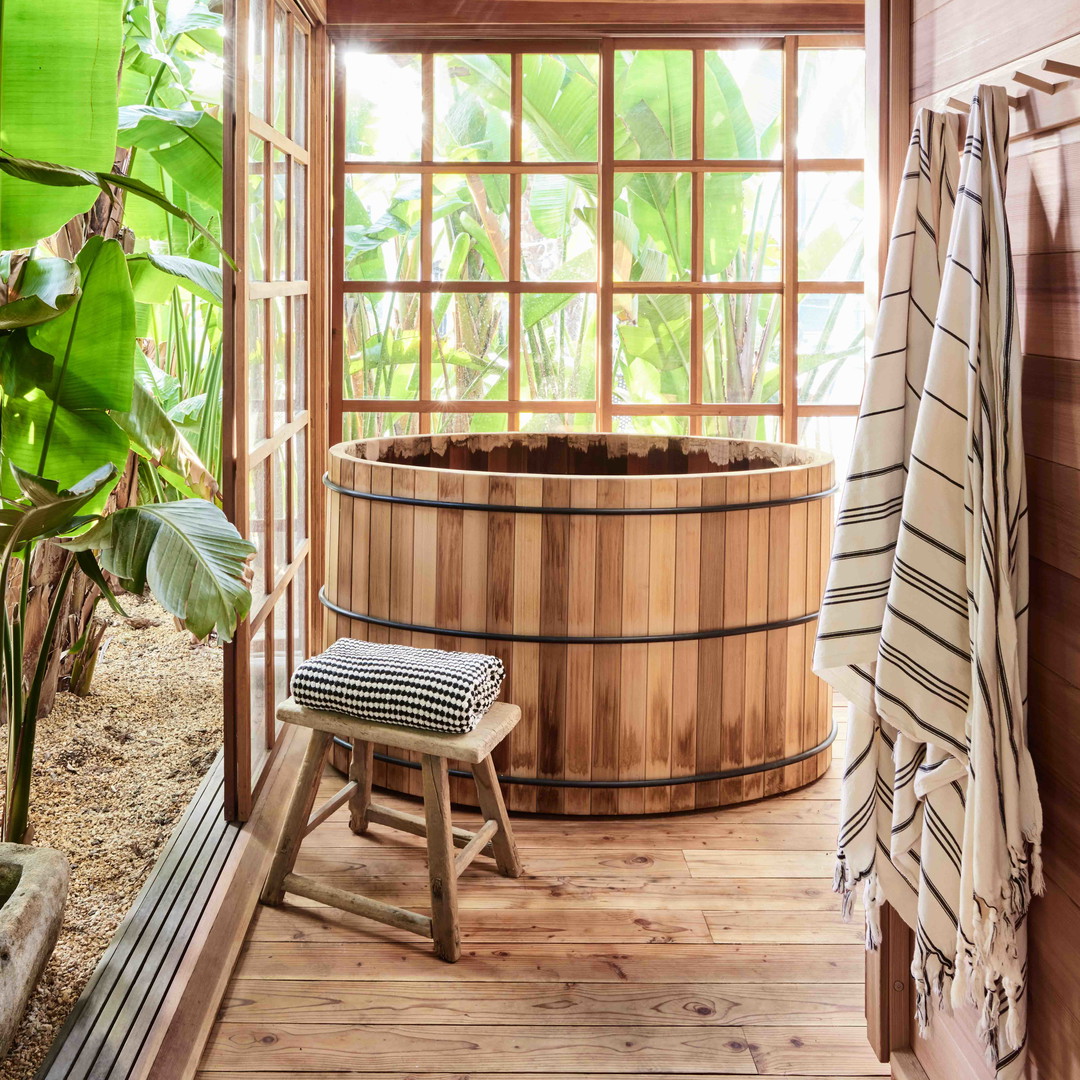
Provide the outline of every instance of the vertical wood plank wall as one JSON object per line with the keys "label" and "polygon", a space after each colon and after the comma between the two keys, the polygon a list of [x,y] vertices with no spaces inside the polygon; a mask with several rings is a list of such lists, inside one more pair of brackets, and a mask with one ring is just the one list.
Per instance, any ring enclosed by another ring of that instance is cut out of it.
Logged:
{"label": "vertical wood plank wall", "polygon": [[[1025,427],[1033,552],[1029,722],[1045,813],[1046,896],[1035,903],[1030,925],[1031,1012],[1029,1033],[1033,1074],[1041,1080],[1080,1079],[1080,406],[1080,90],[1034,101],[1041,121],[1051,111],[1075,121],[1039,137],[1013,142],[1008,196],[1025,356]],[[943,90],[1053,46],[1080,31],[1080,11],[1075,0],[1030,0],[1019,7],[1011,0],[914,0],[912,16],[912,104],[923,105]],[[927,1044],[915,1044],[931,1080],[943,1076],[944,1063]],[[963,1051],[965,1032],[954,1024],[943,1036]],[[1023,110],[1014,125],[1029,126]],[[1013,83],[1009,93],[1023,92]]]}

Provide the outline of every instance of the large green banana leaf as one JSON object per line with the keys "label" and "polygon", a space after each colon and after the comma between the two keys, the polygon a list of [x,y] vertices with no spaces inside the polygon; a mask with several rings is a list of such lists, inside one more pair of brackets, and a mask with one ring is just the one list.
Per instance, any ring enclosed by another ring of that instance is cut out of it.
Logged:
{"label": "large green banana leaf", "polygon": [[110,409],[130,409],[134,374],[135,314],[131,285],[123,249],[117,241],[91,236],[75,259],[81,274],[82,292],[75,304],[58,317],[32,328],[29,335],[31,344],[54,357],[53,379],[45,389],[51,399],[69,410]]}
{"label": "large green banana leaf", "polygon": [[[3,404],[0,455],[27,472],[46,475],[61,487],[70,487],[78,483],[90,470],[110,463],[121,469],[127,459],[129,444],[127,436],[106,413],[93,411],[75,412],[56,404],[39,388],[22,396],[6,398]],[[13,495],[13,483],[5,472],[0,478],[3,495]],[[48,438],[48,451],[42,457],[46,434]]]}
{"label": "large green banana leaf", "polygon": [[78,293],[80,273],[77,265],[64,259],[53,257],[31,257],[24,262],[11,286],[8,294],[17,297],[0,306],[0,331],[35,325],[51,319],[72,305]]}
{"label": "large green banana leaf", "polygon": [[[120,66],[122,0],[4,0],[0,7],[0,145],[6,154],[23,158],[55,161],[92,171],[109,171],[115,155],[117,123],[117,74]],[[0,250],[24,248],[55,232],[74,216],[88,210],[98,194],[91,189],[50,190],[9,175],[0,175]]]}
{"label": "large green banana leaf", "polygon": [[251,595],[243,580],[244,562],[255,549],[253,544],[242,538],[220,510],[204,500],[187,500],[179,502],[154,504],[116,510],[93,529],[69,544],[76,550],[99,549],[101,565],[120,579],[125,588],[139,595],[148,585],[155,598],[201,639],[215,629],[223,640],[231,640],[238,621],[250,609]]}
{"label": "large green banana leaf", "polygon": [[118,141],[122,145],[148,151],[178,185],[220,212],[222,197],[223,128],[220,120],[203,111],[165,109],[148,106],[128,106],[120,110]]}

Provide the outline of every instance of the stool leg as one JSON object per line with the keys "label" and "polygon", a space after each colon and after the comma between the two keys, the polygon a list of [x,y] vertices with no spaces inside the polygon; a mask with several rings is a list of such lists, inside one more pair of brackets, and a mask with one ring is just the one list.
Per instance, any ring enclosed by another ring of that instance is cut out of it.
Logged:
{"label": "stool leg", "polygon": [[284,894],[282,884],[286,876],[292,871],[316,794],[325,757],[331,738],[329,733],[313,729],[282,828],[276,852],[261,895],[262,903],[274,906],[282,902]]}
{"label": "stool leg", "polygon": [[349,779],[357,784],[357,789],[350,798],[349,804],[350,818],[349,823],[351,831],[356,834],[366,833],[368,828],[367,811],[371,803],[373,752],[373,744],[369,741],[353,740]]}
{"label": "stool leg", "polygon": [[485,819],[497,821],[499,828],[491,841],[499,871],[505,876],[515,878],[521,876],[523,871],[519,858],[511,825],[509,820],[496,771],[489,755],[471,768],[482,812]]}
{"label": "stool leg", "polygon": [[426,821],[434,947],[437,956],[448,962],[456,962],[460,956],[460,941],[457,907],[457,880],[455,865],[450,802],[448,768],[446,759],[424,754],[422,760],[425,817]]}

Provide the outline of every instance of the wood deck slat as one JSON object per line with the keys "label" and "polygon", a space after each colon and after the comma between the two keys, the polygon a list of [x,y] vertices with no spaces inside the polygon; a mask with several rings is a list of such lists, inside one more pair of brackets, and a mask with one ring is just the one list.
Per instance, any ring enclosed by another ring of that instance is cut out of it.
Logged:
{"label": "wood deck slat", "polygon": [[233,983],[219,1015],[225,1023],[288,1024],[303,1016],[310,1022],[349,1024],[470,1024],[509,1025],[555,1023],[561,1026],[636,1026],[662,1024],[691,1027],[753,1024],[763,1026],[812,1024],[826,1017],[836,1025],[863,1025],[863,988],[853,982],[832,985],[680,982],[633,985],[622,983],[515,982],[441,983],[428,986],[419,994],[413,985],[389,980],[368,982],[316,979],[268,982],[240,978]]}
{"label": "wood deck slat", "polygon": [[[812,786],[765,802],[661,817],[578,820],[518,815],[513,819],[526,873],[515,881],[499,877],[478,861],[459,880],[463,957],[453,966],[434,960],[428,944],[391,929],[293,897],[278,909],[260,909],[253,923],[203,1061],[200,1080],[270,1080],[289,1075],[315,1080],[354,1076],[372,1080],[555,1080],[578,1078],[686,1080],[693,1076],[768,1076],[869,1077],[887,1074],[868,1048],[863,1017],[864,950],[861,917],[844,924],[831,889],[839,778],[834,770]],[[352,836],[340,811],[304,842],[297,871],[387,902],[428,910],[423,842],[376,826],[364,839]],[[645,753],[660,752],[661,732],[645,728]],[[456,823],[476,828],[476,812],[459,810]],[[415,802],[383,794],[383,801],[415,811]],[[328,796],[340,779],[327,777],[322,794]]]}

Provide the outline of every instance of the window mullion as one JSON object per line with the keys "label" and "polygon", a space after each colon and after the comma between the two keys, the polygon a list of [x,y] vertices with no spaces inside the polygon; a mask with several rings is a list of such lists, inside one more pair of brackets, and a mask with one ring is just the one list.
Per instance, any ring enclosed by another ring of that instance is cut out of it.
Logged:
{"label": "window mullion", "polygon": [[[431,401],[432,348],[433,344],[432,305],[433,299],[431,292],[423,289],[418,296],[419,309],[420,347],[419,399],[423,402]],[[421,59],[421,101],[422,115],[421,160],[429,164],[434,158],[434,53],[426,52]],[[433,236],[432,223],[434,182],[432,173],[427,171],[421,175],[420,253],[420,276],[423,281],[430,281],[433,274]],[[431,412],[423,407],[418,416],[419,431],[424,434],[431,433]]]}
{"label": "window mullion", "polygon": [[598,431],[610,431],[612,423],[613,363],[612,321],[613,311],[614,143],[615,101],[614,71],[615,61],[614,41],[605,37],[600,45],[600,104],[598,160],[599,166],[597,228],[598,249],[597,348],[597,404],[596,425]]}
{"label": "window mullion", "polygon": [[783,168],[782,271],[783,289],[781,339],[781,385],[782,422],[781,437],[784,441],[794,443],[798,440],[798,367],[797,344],[798,292],[798,189],[797,166],[798,36],[790,36],[785,39],[783,77]]}
{"label": "window mullion", "polygon": [[[691,212],[691,280],[701,283],[704,279],[704,193],[705,173],[699,170],[692,173]],[[701,404],[703,396],[703,296],[692,294],[691,299],[689,397],[691,404]],[[705,52],[697,48],[693,53],[692,103],[692,158],[696,161],[704,159],[705,125],[704,96],[705,68]],[[690,435],[702,434],[702,416],[693,412],[689,419]]]}
{"label": "window mullion", "polygon": [[[508,299],[509,323],[507,339],[508,353],[508,398],[515,403],[520,400],[521,374],[521,329],[521,293],[516,289],[512,289]],[[510,238],[509,247],[509,264],[506,276],[509,281],[518,282],[521,272],[521,221],[523,173],[512,171],[509,177],[510,194],[509,221]],[[522,53],[516,52],[511,55],[511,100],[510,157],[513,164],[522,162]],[[518,430],[520,425],[520,411],[512,405],[507,416],[507,430]]]}

